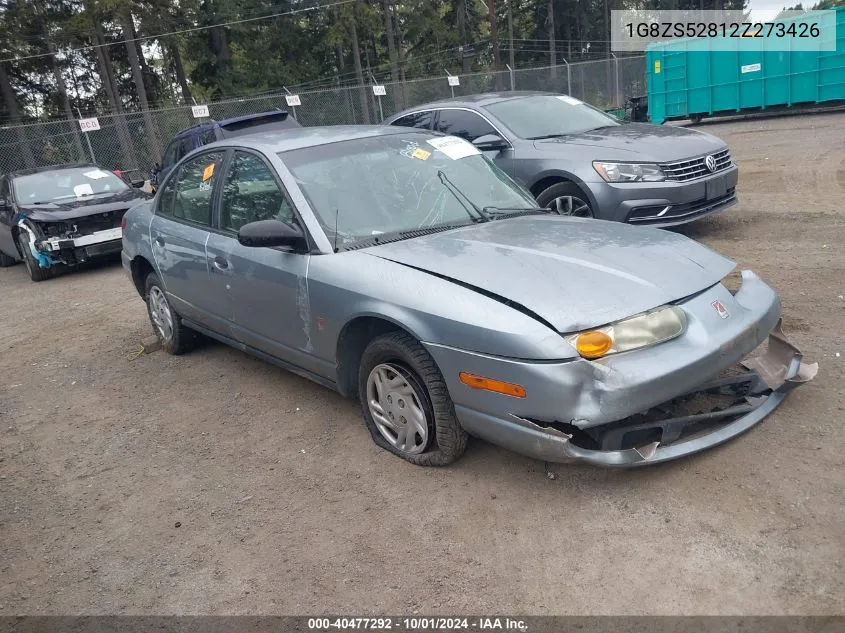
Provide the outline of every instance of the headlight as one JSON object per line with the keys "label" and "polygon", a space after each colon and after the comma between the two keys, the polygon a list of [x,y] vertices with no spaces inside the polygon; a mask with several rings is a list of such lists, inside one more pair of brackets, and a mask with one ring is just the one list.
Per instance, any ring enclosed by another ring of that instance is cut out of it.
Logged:
{"label": "headlight", "polygon": [[624,163],[593,161],[593,166],[597,173],[607,182],[653,182],[665,180],[665,176],[659,166],[655,164],[641,163]]}
{"label": "headlight", "polygon": [[685,312],[676,306],[663,306],[604,327],[567,336],[565,340],[575,348],[582,357],[589,359],[596,359],[610,354],[623,352],[650,346],[675,338],[684,331],[687,323]]}

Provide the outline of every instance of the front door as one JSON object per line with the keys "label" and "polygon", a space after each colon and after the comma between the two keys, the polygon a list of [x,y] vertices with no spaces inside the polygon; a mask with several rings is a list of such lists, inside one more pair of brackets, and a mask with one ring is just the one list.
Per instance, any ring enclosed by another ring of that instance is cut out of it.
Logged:
{"label": "front door", "polygon": [[[502,135],[489,121],[476,112],[464,109],[453,109],[445,108],[438,111],[435,129],[440,132],[459,137],[471,142],[482,136],[494,134],[501,137]],[[482,152],[501,169],[507,173],[512,175],[513,161],[513,149],[509,147],[508,149]]]}
{"label": "front door", "polygon": [[280,184],[273,170],[257,152],[236,149],[222,185],[220,209],[218,223],[222,233],[209,240],[208,257],[209,272],[216,293],[226,293],[231,302],[232,330],[235,338],[247,345],[311,371],[315,370],[310,341],[311,322],[307,281],[309,254],[292,252],[278,248],[244,247],[237,240],[237,231],[244,225],[254,221],[274,219],[289,223],[297,223],[293,207]]}
{"label": "front door", "polygon": [[180,315],[213,328],[220,317],[215,315],[210,299],[209,275],[207,267],[206,244],[210,235],[213,196],[224,154],[221,150],[203,153],[186,162],[166,182],[158,200],[155,216],[149,228],[155,264],[173,307]]}

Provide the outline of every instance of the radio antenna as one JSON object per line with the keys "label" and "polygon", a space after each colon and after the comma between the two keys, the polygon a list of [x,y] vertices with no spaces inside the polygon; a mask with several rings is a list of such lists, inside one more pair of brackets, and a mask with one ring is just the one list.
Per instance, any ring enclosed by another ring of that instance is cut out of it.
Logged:
{"label": "radio antenna", "polygon": [[339,212],[339,208],[336,208],[335,228],[334,241],[334,252],[337,253],[339,249],[338,248],[338,224]]}

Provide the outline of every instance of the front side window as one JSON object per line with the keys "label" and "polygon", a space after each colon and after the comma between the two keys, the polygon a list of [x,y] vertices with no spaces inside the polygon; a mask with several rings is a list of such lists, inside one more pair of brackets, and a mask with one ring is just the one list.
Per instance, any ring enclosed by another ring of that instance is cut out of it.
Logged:
{"label": "front side window", "polygon": [[430,129],[433,117],[433,111],[423,111],[409,114],[398,119],[391,124],[395,126],[419,128],[420,129]]}
{"label": "front side window", "polygon": [[472,223],[478,220],[486,207],[530,209],[535,206],[533,198],[473,146],[460,138],[436,136],[430,133],[410,129],[403,133],[344,141],[289,151],[280,154],[315,213],[329,240],[341,246],[386,234],[401,235],[406,231]]}
{"label": "front side window", "polygon": [[130,187],[112,172],[92,166],[85,166],[47,171],[14,177],[13,184],[16,200],[21,204],[45,204],[53,202],[65,202],[78,199],[84,199],[105,194],[112,194],[126,190]]}
{"label": "front side window", "polygon": [[200,137],[200,141],[201,145],[206,145],[211,143],[216,142],[217,139],[213,128],[211,128],[202,133]]}
{"label": "front side window", "polygon": [[161,194],[158,213],[189,222],[206,226],[211,226],[212,199],[215,183],[219,177],[220,168],[223,158],[223,152],[208,152],[195,157],[183,164],[176,175],[168,180]]}
{"label": "front side window", "polygon": [[446,134],[457,136],[471,142],[482,136],[492,134],[497,134],[496,130],[481,116],[473,112],[465,110],[440,110],[437,126],[437,130]]}
{"label": "front side window", "polygon": [[272,171],[260,157],[252,153],[237,151],[235,155],[223,186],[223,197],[221,211],[221,228],[236,232],[245,224],[256,221],[274,219],[290,224],[294,222],[293,208],[278,185]]}

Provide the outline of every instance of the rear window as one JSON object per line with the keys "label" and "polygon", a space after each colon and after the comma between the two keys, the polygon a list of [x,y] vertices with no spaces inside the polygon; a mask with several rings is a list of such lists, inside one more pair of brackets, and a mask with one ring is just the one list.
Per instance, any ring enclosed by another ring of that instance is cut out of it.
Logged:
{"label": "rear window", "polygon": [[299,128],[300,124],[286,112],[279,111],[258,115],[249,118],[228,123],[220,124],[220,128],[223,138],[229,138],[249,134],[286,129]]}

